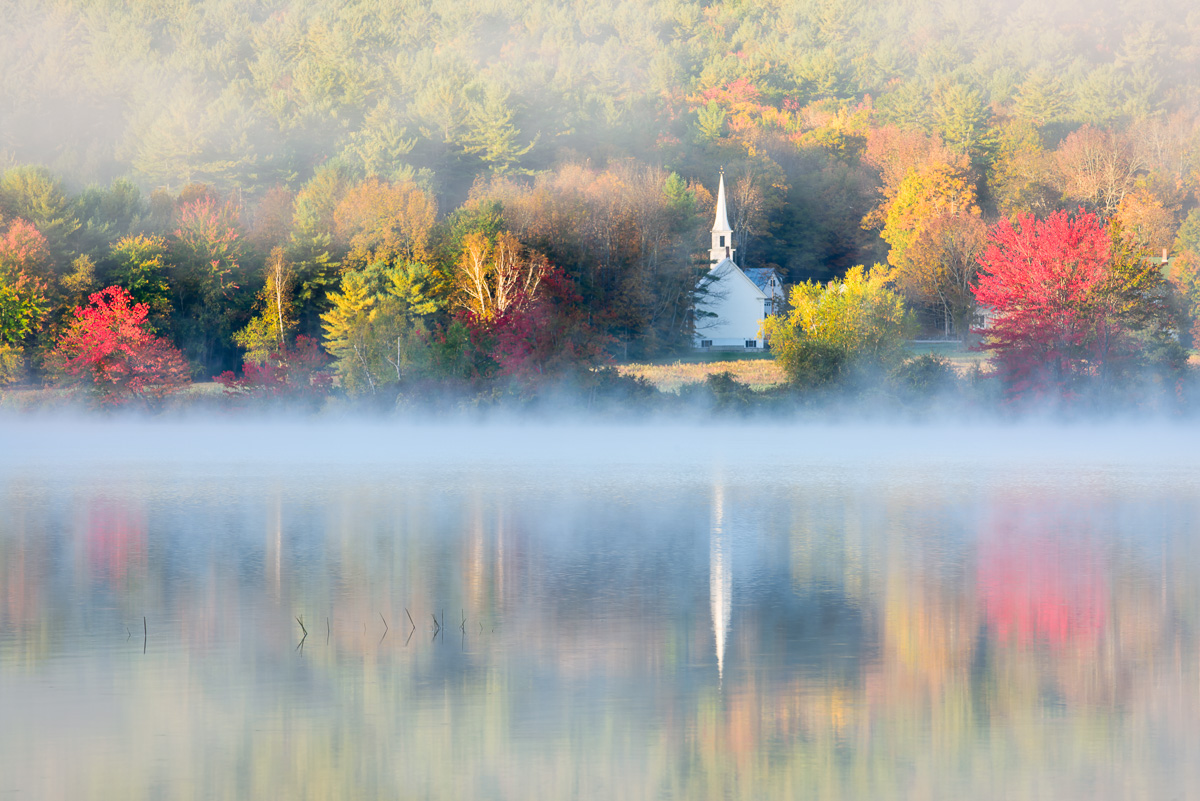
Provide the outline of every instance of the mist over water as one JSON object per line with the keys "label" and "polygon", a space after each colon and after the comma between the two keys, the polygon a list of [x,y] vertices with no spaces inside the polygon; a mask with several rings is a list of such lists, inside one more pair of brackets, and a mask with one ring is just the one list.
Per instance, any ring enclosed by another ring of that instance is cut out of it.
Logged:
{"label": "mist over water", "polygon": [[1189,421],[1142,420],[1052,422],[1025,420],[905,423],[885,421],[821,422],[721,421],[714,417],[702,421],[580,422],[561,418],[543,423],[520,418],[512,421],[432,422],[416,420],[319,420],[286,417],[273,423],[255,419],[124,420],[106,421],[84,416],[0,419],[0,468],[27,465],[85,466],[107,463],[254,465],[271,470],[327,465],[386,465],[396,470],[430,466],[540,465],[581,470],[637,464],[662,465],[705,473],[725,465],[740,471],[771,474],[777,466],[834,466],[859,472],[875,466],[969,464],[982,469],[1008,468],[1023,472],[1057,465],[1083,467],[1112,464],[1159,468],[1196,463],[1200,427]]}
{"label": "mist over water", "polygon": [[44,798],[430,797],[434,798],[977,797],[1064,798],[1191,797],[1199,791],[1200,617],[1196,430],[1190,425],[831,426],[256,424],[20,420],[0,426],[0,794]]}

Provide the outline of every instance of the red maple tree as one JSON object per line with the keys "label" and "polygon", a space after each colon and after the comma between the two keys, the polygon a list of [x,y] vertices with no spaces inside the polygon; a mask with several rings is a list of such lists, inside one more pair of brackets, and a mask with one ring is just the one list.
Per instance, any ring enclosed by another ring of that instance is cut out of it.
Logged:
{"label": "red maple tree", "polygon": [[466,310],[458,316],[470,333],[471,347],[484,358],[475,361],[489,366],[484,372],[487,376],[505,378],[528,390],[548,378],[563,378],[579,371],[586,371],[607,361],[605,349],[612,341],[591,325],[581,304],[582,298],[575,284],[557,266],[548,266],[534,293],[519,292],[504,311],[486,319]]}
{"label": "red maple tree", "polygon": [[261,400],[283,401],[317,405],[329,394],[332,386],[332,374],[329,369],[329,357],[322,350],[317,339],[301,335],[297,337],[295,342],[270,353],[265,363],[261,366],[250,363],[244,365],[243,375],[239,377],[231,370],[213,378],[231,394]]}
{"label": "red maple tree", "polygon": [[994,314],[992,326],[980,332],[985,338],[983,349],[990,350],[1011,399],[1044,396],[1072,397],[1081,377],[1099,372],[1110,341],[1117,333],[1116,326],[1097,292],[1109,274],[1110,238],[1095,215],[1081,213],[1074,217],[1062,210],[1041,221],[1028,214],[1018,216],[1015,224],[1001,220],[990,232],[990,243],[981,260],[984,269],[975,292],[977,303]]}
{"label": "red maple tree", "polygon": [[166,340],[147,331],[147,304],[133,303],[130,294],[121,287],[111,286],[89,296],[90,305],[73,309],[74,320],[60,338],[52,358],[67,382],[90,390],[102,405],[116,406],[135,401],[156,401],[190,383],[188,366],[179,351]]}

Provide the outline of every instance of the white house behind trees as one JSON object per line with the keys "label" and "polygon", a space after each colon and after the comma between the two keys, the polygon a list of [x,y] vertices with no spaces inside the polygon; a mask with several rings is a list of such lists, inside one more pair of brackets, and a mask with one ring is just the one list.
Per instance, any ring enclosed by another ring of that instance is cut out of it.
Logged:
{"label": "white house behind trees", "polygon": [[720,177],[710,252],[710,271],[702,282],[698,302],[693,346],[703,349],[711,348],[757,350],[764,348],[760,324],[770,314],[783,310],[784,296],[782,279],[774,268],[741,269],[734,260],[733,232],[728,220],[723,172]]}

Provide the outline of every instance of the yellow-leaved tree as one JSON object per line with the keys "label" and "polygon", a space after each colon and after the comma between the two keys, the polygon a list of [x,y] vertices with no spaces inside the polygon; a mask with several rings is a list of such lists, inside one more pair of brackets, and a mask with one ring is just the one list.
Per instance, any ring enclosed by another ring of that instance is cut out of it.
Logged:
{"label": "yellow-leaved tree", "polygon": [[533,298],[542,279],[549,269],[548,261],[540,254],[528,252],[512,233],[502,232],[493,241],[483,234],[470,234],[464,239],[463,250],[456,274],[456,304],[482,321],[492,321]]}
{"label": "yellow-leaved tree", "polygon": [[427,317],[443,308],[445,302],[431,294],[432,273],[424,263],[401,261],[391,266],[376,264],[344,275],[338,292],[330,293],[331,310],[322,315],[325,334],[325,348],[334,357],[334,366],[343,389],[352,394],[375,394],[402,381],[408,373],[421,369],[429,358]]}
{"label": "yellow-leaved tree", "polygon": [[264,288],[259,294],[257,305],[260,313],[244,328],[233,335],[234,343],[246,350],[244,361],[249,364],[264,365],[272,352],[281,353],[295,324],[292,297],[293,276],[281,247],[275,247],[266,262]]}
{"label": "yellow-leaved tree", "polygon": [[862,379],[894,367],[904,360],[904,342],[915,333],[915,321],[899,295],[889,288],[887,268],[877,264],[871,271],[859,265],[848,271],[844,279],[835,279],[823,285],[811,281],[793,286],[790,296],[791,311],[787,314],[768,317],[763,323],[763,332],[790,382],[797,387],[811,389]]}
{"label": "yellow-leaved tree", "polygon": [[904,262],[907,250],[923,229],[931,220],[947,215],[979,215],[974,182],[965,164],[952,161],[940,161],[926,164],[908,174],[900,184],[895,195],[887,205],[884,214],[884,223],[880,235],[890,246],[888,262],[897,267]]}

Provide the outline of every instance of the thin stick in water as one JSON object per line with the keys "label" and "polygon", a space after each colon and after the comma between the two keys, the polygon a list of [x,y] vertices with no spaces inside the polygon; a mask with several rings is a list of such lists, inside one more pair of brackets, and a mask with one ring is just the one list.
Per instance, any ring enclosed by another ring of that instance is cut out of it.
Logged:
{"label": "thin stick in water", "polygon": [[409,619],[411,624],[415,631],[415,623],[413,620],[411,615],[407,609],[408,608],[405,608],[405,612]]}

